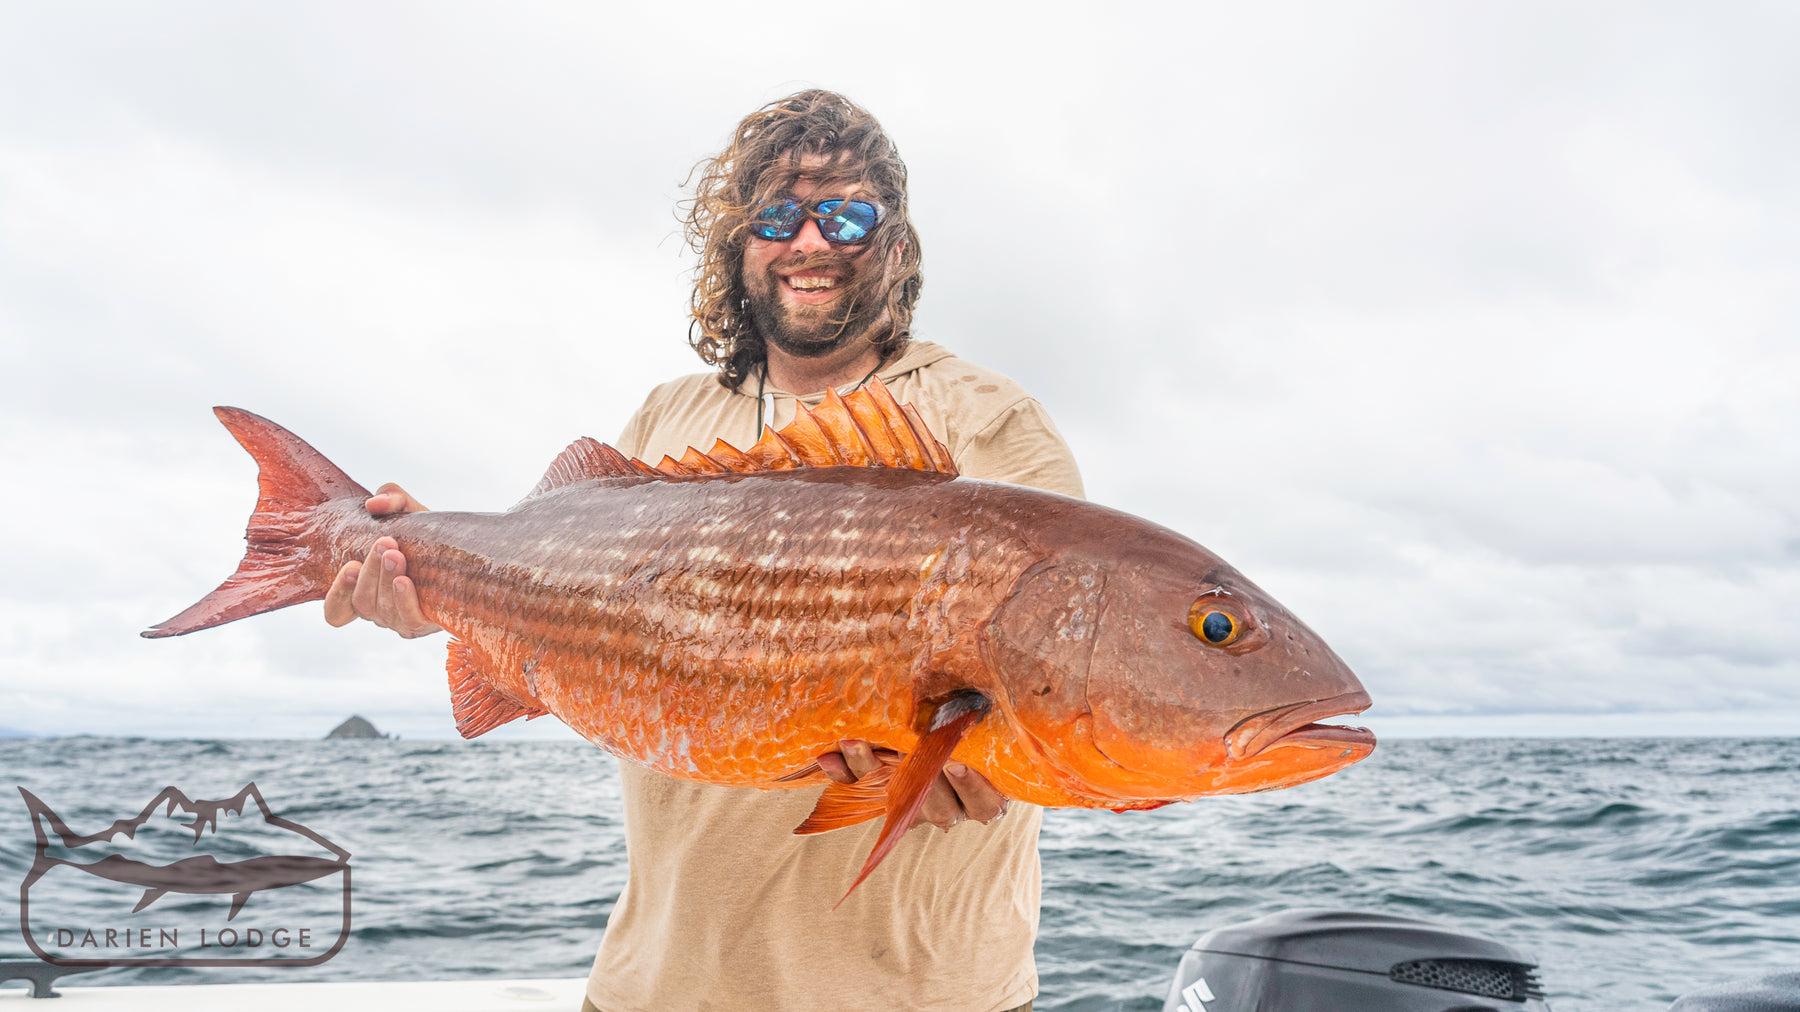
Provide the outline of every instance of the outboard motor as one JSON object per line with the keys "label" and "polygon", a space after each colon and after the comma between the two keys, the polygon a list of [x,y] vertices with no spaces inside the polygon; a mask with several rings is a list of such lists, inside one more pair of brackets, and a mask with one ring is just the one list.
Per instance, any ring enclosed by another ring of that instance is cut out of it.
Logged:
{"label": "outboard motor", "polygon": [[1701,989],[1682,996],[1671,1005],[1669,1012],[1800,1012],[1800,972],[1783,972],[1746,980],[1736,981]]}
{"label": "outboard motor", "polygon": [[1549,1012],[1529,954],[1493,940],[1422,921],[1381,914],[1297,908],[1208,932],[1182,957],[1163,1012]]}

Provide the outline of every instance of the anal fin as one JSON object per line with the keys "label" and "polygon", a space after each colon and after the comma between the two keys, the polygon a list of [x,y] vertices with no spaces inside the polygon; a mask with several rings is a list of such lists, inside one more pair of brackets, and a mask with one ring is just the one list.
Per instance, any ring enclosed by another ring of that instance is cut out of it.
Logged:
{"label": "anal fin", "polygon": [[989,712],[993,702],[979,692],[969,691],[955,696],[938,708],[927,734],[922,737],[916,749],[901,760],[888,785],[884,825],[859,874],[845,894],[845,898],[870,875],[911,827],[933,782],[942,771],[954,750],[971,728]]}
{"label": "anal fin", "polygon": [[467,643],[453,639],[448,645],[447,668],[453,713],[459,734],[466,739],[472,739],[520,717],[530,719],[546,714],[546,710],[521,704],[495,686],[490,678],[482,672]]}

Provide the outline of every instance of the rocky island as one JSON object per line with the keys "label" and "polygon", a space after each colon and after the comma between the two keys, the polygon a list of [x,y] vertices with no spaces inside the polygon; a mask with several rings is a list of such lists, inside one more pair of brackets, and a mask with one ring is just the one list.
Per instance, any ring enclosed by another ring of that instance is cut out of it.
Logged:
{"label": "rocky island", "polygon": [[389,736],[378,732],[372,723],[360,716],[351,716],[335,728],[326,736],[326,740],[335,739],[383,739]]}

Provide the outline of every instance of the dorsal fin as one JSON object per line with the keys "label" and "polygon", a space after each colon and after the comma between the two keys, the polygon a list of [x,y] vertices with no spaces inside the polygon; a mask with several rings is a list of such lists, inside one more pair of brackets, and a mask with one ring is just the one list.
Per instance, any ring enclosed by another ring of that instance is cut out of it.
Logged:
{"label": "dorsal fin", "polygon": [[799,405],[794,421],[779,431],[766,426],[756,444],[742,451],[719,439],[707,453],[690,446],[679,460],[665,455],[656,466],[626,457],[611,447],[586,437],[573,443],[558,456],[527,499],[581,481],[612,478],[658,478],[838,466],[901,468],[955,476],[958,472],[945,447],[933,437],[912,405],[899,405],[878,378],[871,378],[864,387],[844,397],[829,390],[823,403],[814,411]]}
{"label": "dorsal fin", "polygon": [[722,440],[717,440],[707,456],[724,469],[730,471],[748,471],[757,469],[755,463],[743,453]]}
{"label": "dorsal fin", "polygon": [[539,495],[557,488],[589,479],[643,475],[634,462],[613,448],[590,437],[582,437],[571,444],[555,458],[546,473],[528,497]]}
{"label": "dorsal fin", "polygon": [[707,454],[702,453],[693,447],[689,447],[682,457],[680,462],[692,473],[723,473],[731,469],[719,462],[714,460]]}
{"label": "dorsal fin", "polygon": [[779,431],[766,427],[757,443],[741,453],[721,441],[706,458],[732,471],[782,470],[800,467],[838,466],[887,467],[934,472],[953,476],[959,474],[945,447],[934,438],[911,405],[900,406],[879,379],[871,378],[865,386],[844,397],[828,390],[825,401],[813,411],[799,405],[794,421]]}

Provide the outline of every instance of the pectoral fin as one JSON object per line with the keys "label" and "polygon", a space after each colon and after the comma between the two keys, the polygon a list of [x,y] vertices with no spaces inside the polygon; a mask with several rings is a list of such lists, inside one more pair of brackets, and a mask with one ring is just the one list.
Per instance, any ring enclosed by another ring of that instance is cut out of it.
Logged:
{"label": "pectoral fin", "polygon": [[241,911],[252,894],[253,890],[236,893],[233,897],[232,904],[227,919],[228,921],[233,920]]}
{"label": "pectoral fin", "polygon": [[166,893],[165,889],[151,887],[146,890],[132,911],[134,913],[142,911]]}
{"label": "pectoral fin", "polygon": [[883,828],[859,875],[846,892],[845,898],[861,884],[888,854],[914,822],[930,787],[947,763],[953,751],[967,733],[993,706],[985,695],[970,691],[953,697],[939,708],[928,731],[915,750],[902,759],[887,786],[887,803]]}

